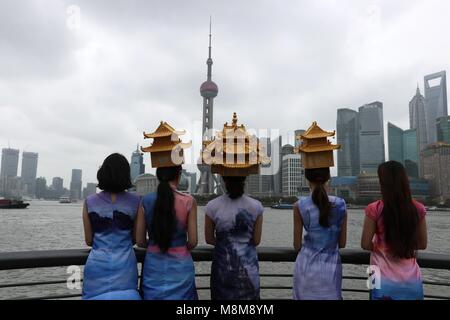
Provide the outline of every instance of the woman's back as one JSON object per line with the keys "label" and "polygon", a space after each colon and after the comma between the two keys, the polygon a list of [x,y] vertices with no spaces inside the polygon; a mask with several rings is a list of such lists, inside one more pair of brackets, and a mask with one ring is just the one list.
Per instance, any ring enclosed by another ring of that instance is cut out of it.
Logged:
{"label": "woman's back", "polygon": [[107,192],[101,192],[97,194],[89,196],[86,200],[86,209],[92,226],[93,236],[92,249],[84,270],[85,276],[85,281],[83,287],[83,294],[84,298],[91,298],[107,292],[122,290],[136,290],[137,286],[137,271],[136,260],[133,248],[133,239],[132,234],[134,222],[140,201],[140,197],[127,192],[118,193],[114,203],[111,198],[111,194]]}
{"label": "woman's back", "polygon": [[[422,296],[422,290],[421,273],[415,257],[407,259],[398,258],[393,255],[385,240],[385,229],[383,215],[384,202],[380,200],[369,205],[365,211],[367,217],[376,223],[375,235],[373,239],[373,248],[371,256],[371,265],[375,265],[379,268],[382,282],[381,286],[385,287],[384,294],[386,298],[391,295],[399,298],[406,298],[410,297],[411,293],[419,298]],[[420,219],[424,218],[426,214],[425,207],[420,203],[413,201]],[[404,291],[403,284],[414,289],[410,291]],[[403,290],[405,295],[401,296]],[[399,294],[395,292],[400,291]]]}
{"label": "woman's back", "polygon": [[315,250],[321,251],[334,250],[338,249],[339,240],[342,223],[346,213],[346,205],[344,200],[340,198],[332,196],[328,196],[331,207],[331,212],[328,221],[330,227],[326,228],[320,225],[319,220],[320,212],[318,207],[313,202],[312,197],[305,197],[300,199],[299,203],[299,207],[304,229],[308,232],[304,236],[303,246]]}

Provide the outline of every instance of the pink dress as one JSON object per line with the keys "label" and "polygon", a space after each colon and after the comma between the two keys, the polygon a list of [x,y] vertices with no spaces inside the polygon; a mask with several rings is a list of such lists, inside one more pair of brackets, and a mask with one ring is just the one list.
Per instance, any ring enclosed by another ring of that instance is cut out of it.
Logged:
{"label": "pink dress", "polygon": [[[366,216],[376,222],[376,230],[373,242],[373,249],[370,260],[372,270],[376,273],[372,276],[374,288],[371,291],[371,299],[396,300],[412,300],[423,299],[423,289],[421,272],[417,262],[416,258],[406,259],[395,258],[390,253],[389,247],[386,245],[384,237],[384,226],[382,212],[384,205],[383,201],[379,200],[369,205],[365,211]],[[414,201],[420,219],[424,218],[426,214],[425,207],[418,202]]]}

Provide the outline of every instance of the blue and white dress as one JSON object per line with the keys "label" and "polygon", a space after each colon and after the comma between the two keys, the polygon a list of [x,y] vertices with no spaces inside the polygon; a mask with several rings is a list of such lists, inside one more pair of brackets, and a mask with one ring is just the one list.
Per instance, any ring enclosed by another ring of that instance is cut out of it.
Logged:
{"label": "blue and white dress", "polygon": [[260,286],[258,258],[256,248],[253,242],[254,227],[258,217],[263,214],[263,205],[258,201],[245,195],[237,199],[232,199],[227,195],[223,195],[207,203],[206,209],[206,215],[214,222],[216,241],[211,269],[211,274],[210,283],[212,300],[260,300]]}
{"label": "blue and white dress", "polygon": [[298,206],[300,210],[303,226],[306,231],[302,244],[302,248],[297,257],[295,265],[293,284],[293,298],[296,300],[338,300],[342,299],[341,286],[342,288],[342,266],[339,251],[339,242],[342,223],[346,213],[346,205],[344,200],[338,197],[328,196],[332,207],[329,221],[330,227],[326,228],[322,227],[319,222],[320,213],[318,208],[313,202],[311,196],[302,198],[298,202]]}
{"label": "blue and white dress", "polygon": [[145,196],[143,200],[143,205],[145,212],[145,216],[149,238],[149,242],[142,272],[143,276],[142,282],[143,296],[144,300],[197,300],[198,298],[195,282],[195,270],[193,260],[190,252],[187,248],[187,232],[188,218],[194,203],[193,197],[179,192],[173,188],[174,196],[174,207],[177,221],[176,228],[169,250],[165,253],[161,252],[159,246],[155,244],[151,229],[155,202],[157,197],[157,193],[151,193]]}
{"label": "blue and white dress", "polygon": [[137,290],[138,284],[138,274],[136,257],[133,248],[132,234],[135,219],[140,203],[140,197],[127,192],[117,194],[116,202],[112,203],[110,193],[102,192],[87,197],[86,205],[93,232],[93,245],[84,269],[83,292],[82,299],[105,300],[140,300],[140,296]]}

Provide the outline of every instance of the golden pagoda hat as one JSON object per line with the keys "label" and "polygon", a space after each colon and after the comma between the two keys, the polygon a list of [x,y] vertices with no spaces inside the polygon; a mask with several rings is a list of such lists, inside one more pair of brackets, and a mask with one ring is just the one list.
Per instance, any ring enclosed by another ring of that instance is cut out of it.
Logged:
{"label": "golden pagoda hat", "polygon": [[325,131],[319,127],[315,121],[314,121],[308,130],[299,137],[303,140],[296,152],[302,154],[302,161],[304,169],[312,169],[333,167],[334,165],[333,151],[338,149],[342,146],[332,144],[328,139],[328,137],[335,137],[335,131],[331,132]]}
{"label": "golden pagoda hat", "polygon": [[182,165],[184,162],[184,154],[183,150],[191,146],[191,142],[187,143],[183,143],[179,137],[180,136],[185,134],[185,131],[178,131],[176,130],[166,122],[161,121],[157,129],[152,133],[143,133],[145,139],[154,139],[153,144],[150,146],[145,148],[141,147],[141,152],[147,152],[151,154],[151,163],[153,168],[166,167],[172,167]]}
{"label": "golden pagoda hat", "polygon": [[231,126],[227,123],[225,123],[222,131],[219,131],[213,140],[203,142],[204,147],[202,153],[202,162],[211,166],[211,172],[223,176],[247,176],[251,174],[258,174],[260,166],[270,164],[270,160],[267,156],[264,148],[260,143],[257,137],[249,134],[243,124],[237,125],[237,116],[234,112]]}

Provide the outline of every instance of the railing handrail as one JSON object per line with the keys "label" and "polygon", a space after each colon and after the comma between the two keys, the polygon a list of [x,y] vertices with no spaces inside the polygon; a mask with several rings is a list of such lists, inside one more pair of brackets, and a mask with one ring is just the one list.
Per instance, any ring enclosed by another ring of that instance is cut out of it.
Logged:
{"label": "railing handrail", "polygon": [[[10,252],[0,252],[0,270],[25,269],[32,268],[57,267],[75,265],[84,265],[89,255],[90,249],[65,249],[63,250],[44,250],[32,251]],[[258,253],[259,261],[270,262],[295,262],[298,253],[293,249],[285,247],[258,247]],[[450,255],[424,252],[419,252],[417,259],[419,266],[423,268],[450,270]],[[342,264],[368,265],[370,262],[370,252],[356,249],[341,249],[340,252]],[[201,246],[191,251],[194,261],[211,261],[213,256],[213,247]],[[135,250],[138,262],[143,262],[145,255],[145,249],[137,248]]]}

